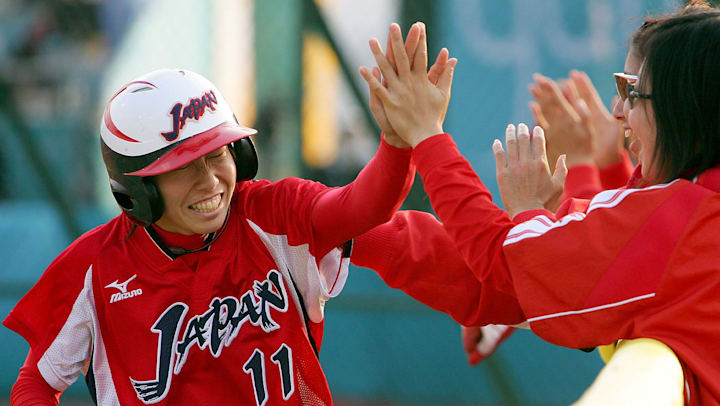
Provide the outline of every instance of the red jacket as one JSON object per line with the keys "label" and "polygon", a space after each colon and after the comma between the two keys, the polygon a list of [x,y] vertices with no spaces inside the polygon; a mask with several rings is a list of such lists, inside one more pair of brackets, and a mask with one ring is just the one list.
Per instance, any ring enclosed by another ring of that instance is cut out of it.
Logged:
{"label": "red jacket", "polygon": [[[567,200],[556,215],[543,210],[523,213],[514,220],[529,220],[516,225],[493,203],[489,192],[457,149],[449,134],[429,138],[414,149],[413,157],[433,206],[458,251],[482,286],[516,297],[533,331],[549,342],[573,348],[593,347],[624,339],[644,337],[657,339],[672,348],[684,367],[688,404],[720,404],[720,299],[720,244],[716,234],[720,227],[720,168],[708,170],[693,182],[681,179],[665,184],[635,189],[636,180],[626,189],[603,191],[590,201]],[[492,316],[486,315],[486,320],[497,322]]]}

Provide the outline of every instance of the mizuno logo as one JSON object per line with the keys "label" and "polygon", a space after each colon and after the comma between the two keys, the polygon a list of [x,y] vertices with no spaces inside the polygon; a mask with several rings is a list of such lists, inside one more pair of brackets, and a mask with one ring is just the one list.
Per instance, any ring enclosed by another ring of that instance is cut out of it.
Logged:
{"label": "mizuno logo", "polygon": [[109,303],[113,303],[119,301],[136,296],[142,295],[142,289],[140,288],[134,290],[128,291],[128,286],[129,282],[136,278],[137,275],[134,275],[127,280],[121,283],[117,280],[104,287],[107,288],[116,288],[121,292],[114,293],[111,297]]}

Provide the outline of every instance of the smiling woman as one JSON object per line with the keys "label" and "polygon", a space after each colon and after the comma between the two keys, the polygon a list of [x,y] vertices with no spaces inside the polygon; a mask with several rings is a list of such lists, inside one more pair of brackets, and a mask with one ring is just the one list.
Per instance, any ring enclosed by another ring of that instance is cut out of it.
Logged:
{"label": "smiling woman", "polygon": [[225,146],[173,171],[155,176],[155,180],[157,184],[164,203],[163,216],[155,223],[162,229],[175,233],[187,235],[198,234],[207,234],[217,231],[225,222],[231,197],[233,194],[236,177],[233,159],[227,147]]}
{"label": "smiling woman", "polygon": [[[376,155],[352,183],[337,189],[294,177],[278,181],[254,180],[258,164],[251,137],[257,131],[239,125],[221,92],[207,79],[191,71],[166,69],[149,73],[125,85],[107,104],[101,124],[102,151],[114,197],[124,213],[79,238],[56,259],[3,323],[25,337],[31,348],[13,390],[11,403],[16,406],[40,399],[54,405],[62,392],[83,372],[97,405],[165,404],[333,404],[317,355],[322,337],[325,302],[340,293],[347,277],[351,239],[390,219],[408,192],[414,175],[409,149],[396,148],[383,140]],[[231,382],[208,390],[207,382]]]}

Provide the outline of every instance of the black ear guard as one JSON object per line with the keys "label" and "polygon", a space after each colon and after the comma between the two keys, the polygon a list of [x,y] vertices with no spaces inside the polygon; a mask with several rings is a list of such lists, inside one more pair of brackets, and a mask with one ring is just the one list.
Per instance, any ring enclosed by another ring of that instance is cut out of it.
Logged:
{"label": "black ear guard", "polygon": [[250,137],[245,137],[231,144],[230,149],[233,155],[235,162],[237,174],[237,181],[245,181],[253,179],[257,175],[258,167],[258,157],[253,143]]}
{"label": "black ear guard", "polygon": [[150,178],[130,177],[126,177],[125,185],[111,178],[110,180],[111,190],[116,201],[123,211],[127,213],[133,221],[142,226],[146,226],[158,220],[162,215],[164,208],[162,197],[154,181]]}

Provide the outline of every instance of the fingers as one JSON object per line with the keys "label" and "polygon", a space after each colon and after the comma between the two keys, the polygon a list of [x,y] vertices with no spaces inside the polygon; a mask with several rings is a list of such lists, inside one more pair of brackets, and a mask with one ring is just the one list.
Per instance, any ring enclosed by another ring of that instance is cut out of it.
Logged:
{"label": "fingers", "polygon": [[368,85],[370,92],[371,100],[374,95],[380,98],[380,100],[387,100],[389,96],[387,89],[383,86],[378,78],[379,76],[379,71],[376,73],[374,68],[372,73],[368,68],[363,66],[364,67],[360,67],[359,72]]}
{"label": "fingers", "polygon": [[386,57],[389,63],[395,72],[397,73],[397,68],[394,55],[393,49],[391,45],[391,32],[389,29],[386,44]]}
{"label": "fingers", "polygon": [[[393,22],[390,27],[390,39],[391,45],[395,59],[397,71],[399,77],[407,77],[410,73],[410,66],[408,56],[405,50],[405,46],[403,42],[402,34],[399,25]],[[385,74],[384,69],[382,74]]]}
{"label": "fingers", "polygon": [[546,143],[543,129],[537,125],[533,130],[532,145],[532,153],[533,159],[538,160],[547,160],[546,155]]}
{"label": "fingers", "polygon": [[372,68],[372,73],[378,81],[381,81],[381,73],[379,68],[375,66],[375,67]]}
{"label": "fingers", "polygon": [[571,103],[580,97],[577,89],[573,81],[568,79],[563,81],[558,84],[566,100]]}
{"label": "fingers", "polygon": [[564,185],[567,175],[568,171],[566,163],[566,154],[561,154],[556,163],[555,170],[552,177],[556,184],[560,185]]}
{"label": "fingers", "polygon": [[530,153],[531,153],[530,141],[530,137],[529,130],[526,124],[520,123],[518,126],[517,138],[518,142],[518,159],[521,161],[527,161],[531,159]]}
{"label": "fingers", "polygon": [[[419,22],[412,25],[407,35],[405,45],[405,51],[409,58],[409,65],[412,66],[414,57],[420,36],[420,31]],[[397,73],[397,68],[393,48],[391,44],[391,31],[389,29],[386,44],[386,58],[395,71]]]}
{"label": "fingers", "polygon": [[575,119],[576,116],[557,83],[550,79],[539,74],[533,74],[535,84],[530,86],[530,90],[533,95],[542,108],[546,117],[553,116],[551,117],[568,115]]}
{"label": "fingers", "polygon": [[428,75],[428,80],[434,85],[436,84],[441,74],[444,70],[449,58],[449,53],[446,48],[442,48],[437,57],[434,63],[430,68]]}
{"label": "fingers", "polygon": [[599,94],[586,73],[575,70],[570,71],[570,79],[574,85],[580,97],[585,100],[590,108],[605,109],[605,107]]}
{"label": "fingers", "polygon": [[424,23],[416,23],[420,28],[419,42],[415,52],[414,59],[414,65],[411,62],[412,70],[416,75],[420,75],[425,76],[427,71],[428,58],[427,53],[427,44],[426,29]]}
{"label": "fingers", "polygon": [[502,146],[502,141],[495,139],[492,146],[492,149],[495,160],[496,166],[496,173],[498,173],[505,168],[506,168],[507,164],[505,152]]}
{"label": "fingers", "polygon": [[510,162],[514,162],[518,160],[518,150],[516,133],[514,125],[510,124],[506,127],[505,138],[505,142],[507,150],[508,160]]}
{"label": "fingers", "polygon": [[419,21],[418,23],[413,24],[408,32],[405,43],[404,47],[406,54],[408,57],[409,66],[412,67],[414,63],[415,59],[415,55],[421,38],[421,33],[424,29]]}
{"label": "fingers", "polygon": [[536,125],[545,128],[549,127],[547,120],[543,114],[541,107],[538,103],[534,101],[529,101],[529,107],[534,118]]}
{"label": "fingers", "polygon": [[576,111],[585,130],[589,135],[593,132],[591,112],[585,100],[580,98],[573,101],[573,107]]}
{"label": "fingers", "polygon": [[454,74],[454,69],[457,63],[457,58],[452,58],[448,60],[448,61],[437,83],[437,87],[447,95],[449,95],[451,89],[453,76]]}
{"label": "fingers", "polygon": [[[397,81],[397,75],[394,69],[389,62],[385,56],[379,43],[377,39],[374,38],[369,41],[370,49],[381,72],[383,77],[387,80],[388,84],[391,84]],[[361,76],[363,73],[361,68],[361,70]],[[364,79],[366,77],[363,75]]]}

